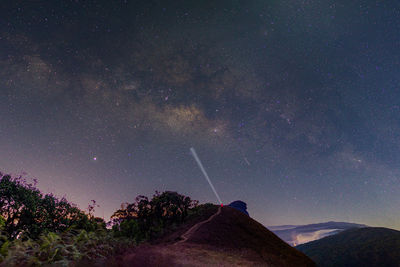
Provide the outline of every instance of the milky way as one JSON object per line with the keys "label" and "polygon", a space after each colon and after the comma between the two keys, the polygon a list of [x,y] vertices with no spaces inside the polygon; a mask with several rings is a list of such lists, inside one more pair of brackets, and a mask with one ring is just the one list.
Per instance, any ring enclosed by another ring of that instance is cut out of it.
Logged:
{"label": "milky way", "polygon": [[332,220],[341,220],[400,229],[398,207],[400,203],[400,5],[398,1],[329,1],[325,3],[318,1],[2,1],[0,12],[0,171],[37,179],[39,189],[66,197],[83,208],[94,198],[100,206],[95,213],[107,219],[122,202],[132,202],[138,194],[151,195],[156,190],[174,190],[204,202],[214,202],[215,198],[190,155],[189,147],[195,147],[224,203],[240,199],[246,202],[252,216],[266,225],[311,223]]}

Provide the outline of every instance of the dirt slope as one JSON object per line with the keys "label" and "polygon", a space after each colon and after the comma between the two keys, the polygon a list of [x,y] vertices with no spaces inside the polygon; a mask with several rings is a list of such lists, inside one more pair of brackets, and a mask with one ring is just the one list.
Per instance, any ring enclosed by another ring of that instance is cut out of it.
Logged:
{"label": "dirt slope", "polygon": [[262,225],[241,212],[229,207],[222,207],[219,212],[206,220],[200,221],[190,227],[186,227],[184,232],[181,232],[181,237],[172,242],[167,237],[168,242],[162,242],[158,244],[149,245],[142,245],[123,257],[116,265],[123,266],[235,266],[316,266],[307,256],[293,248],[280,239]]}

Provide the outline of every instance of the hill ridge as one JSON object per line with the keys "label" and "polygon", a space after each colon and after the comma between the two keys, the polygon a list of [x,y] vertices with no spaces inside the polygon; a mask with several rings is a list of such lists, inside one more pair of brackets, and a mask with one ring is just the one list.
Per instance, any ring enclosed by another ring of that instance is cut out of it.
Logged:
{"label": "hill ridge", "polygon": [[337,234],[297,246],[298,249],[307,255],[319,265],[324,266],[374,266],[398,267],[400,260],[400,231],[382,227],[367,227],[363,228],[357,228],[346,230]]}
{"label": "hill ridge", "polygon": [[[177,236],[175,232],[161,242],[154,244],[144,244],[134,250],[123,258],[122,266],[242,266],[305,266],[316,266],[306,255],[287,244],[264,226],[240,211],[228,206],[223,207],[219,207],[217,212],[214,211],[206,220],[204,216],[201,221],[196,223]],[[176,238],[182,238],[177,242]],[[179,232],[180,228],[175,230]],[[183,224],[182,228],[186,228]]]}

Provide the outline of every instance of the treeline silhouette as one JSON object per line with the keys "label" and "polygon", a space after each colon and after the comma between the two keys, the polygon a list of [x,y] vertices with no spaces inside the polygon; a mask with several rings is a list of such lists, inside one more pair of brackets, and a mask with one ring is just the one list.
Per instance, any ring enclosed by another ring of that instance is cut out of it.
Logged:
{"label": "treeline silhouette", "polygon": [[89,205],[87,211],[82,210],[64,198],[58,198],[52,194],[43,194],[36,186],[36,182],[29,184],[25,178],[0,174],[0,263],[7,265],[28,265],[57,264],[68,265],[86,261],[104,260],[142,242],[154,240],[185,222],[187,218],[201,214],[203,209],[209,208],[210,204],[200,205],[189,197],[170,191],[160,193],[156,191],[151,199],[141,195],[135,198],[134,203],[125,203],[112,215],[111,219],[107,224],[104,220],[93,215],[96,204],[95,200]]}
{"label": "treeline silhouette", "polygon": [[30,238],[37,239],[42,233],[51,232],[62,232],[71,229],[79,229],[89,231],[93,231],[100,227],[105,227],[104,221],[100,218],[95,218],[90,214],[86,214],[81,210],[70,203],[64,198],[59,199],[51,194],[44,195],[33,185],[28,183],[20,177],[14,179],[9,175],[1,175],[0,186],[0,217],[2,227],[2,231],[8,239],[25,238]]}
{"label": "treeline silhouette", "polygon": [[174,192],[168,191],[161,193],[156,191],[155,195],[149,201],[148,197],[140,195],[136,198],[134,203],[126,203],[112,215],[111,219],[112,229],[117,236],[122,236],[131,238],[138,242],[151,239],[156,237],[163,233],[164,230],[178,225],[183,223],[189,212],[189,210],[197,206],[198,202],[190,199],[190,197],[184,196]]}

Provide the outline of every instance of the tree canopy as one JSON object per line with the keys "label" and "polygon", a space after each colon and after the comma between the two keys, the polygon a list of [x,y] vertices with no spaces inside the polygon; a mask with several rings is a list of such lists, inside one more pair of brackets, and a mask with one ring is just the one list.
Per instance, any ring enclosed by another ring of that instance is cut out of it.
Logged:
{"label": "tree canopy", "polygon": [[190,209],[196,206],[199,202],[191,200],[191,198],[171,191],[166,191],[162,193],[156,191],[151,200],[148,199],[148,197],[140,195],[136,198],[134,203],[127,203],[121,206],[121,209],[117,210],[111,217],[114,230],[122,235],[128,236],[140,241],[144,239],[148,239],[155,236],[161,232],[166,228],[175,225],[181,224],[187,216]]}
{"label": "tree canopy", "polygon": [[43,194],[36,187],[20,177],[13,178],[9,175],[4,175],[0,173],[0,227],[9,239],[14,239],[26,235],[27,237],[36,238],[44,232],[61,232],[73,228],[78,229],[93,230],[99,225],[93,219],[78,208],[70,203],[64,198],[59,199],[51,194]]}

